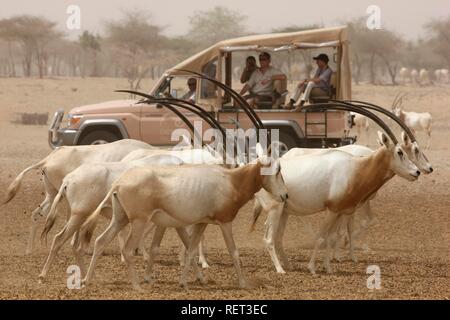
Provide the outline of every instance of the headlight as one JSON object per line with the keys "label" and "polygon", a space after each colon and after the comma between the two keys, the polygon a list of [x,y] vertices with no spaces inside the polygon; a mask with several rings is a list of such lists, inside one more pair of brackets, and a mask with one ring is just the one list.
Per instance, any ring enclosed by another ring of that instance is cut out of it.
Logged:
{"label": "headlight", "polygon": [[74,126],[75,125],[79,122],[82,117],[82,115],[75,115],[69,114],[68,117],[68,127]]}

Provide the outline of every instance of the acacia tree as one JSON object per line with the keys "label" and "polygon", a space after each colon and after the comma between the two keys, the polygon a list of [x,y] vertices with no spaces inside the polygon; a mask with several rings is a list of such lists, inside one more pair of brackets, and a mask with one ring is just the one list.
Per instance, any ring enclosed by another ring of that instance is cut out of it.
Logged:
{"label": "acacia tree", "polygon": [[368,65],[369,73],[370,83],[376,83],[376,71],[381,61],[382,66],[387,70],[391,80],[392,85],[396,85],[396,78],[397,72],[403,58],[402,52],[404,52],[403,48],[405,44],[404,40],[397,34],[387,29],[373,30],[368,29],[365,24],[366,18],[361,17],[347,23],[351,45],[353,72],[354,79],[358,83],[360,79],[364,65]]}
{"label": "acacia tree", "polygon": [[[101,50],[101,40],[100,36],[91,34],[89,31],[84,31],[79,38],[79,43],[84,53],[84,56],[91,55],[92,59],[92,68],[90,76],[95,77],[99,76],[98,64],[97,57],[98,54]],[[81,75],[84,76],[84,67]]]}
{"label": "acacia tree", "polygon": [[246,16],[222,6],[217,6],[212,9],[205,11],[196,11],[193,15],[189,17],[190,29],[187,35],[188,39],[202,47],[207,47],[219,41],[243,35],[246,31],[246,27],[245,22],[247,18]]}
{"label": "acacia tree", "polygon": [[161,47],[166,40],[161,34],[162,28],[150,22],[149,15],[141,11],[133,10],[135,11],[123,11],[123,18],[119,21],[111,21],[106,24],[106,31],[107,35],[106,39],[112,47],[112,55],[115,62],[119,65],[123,75],[127,77],[131,89],[138,89],[141,80],[151,68],[152,64],[152,60],[158,59]]}
{"label": "acacia tree", "polygon": [[1,36],[15,42],[19,43],[23,53],[22,62],[25,77],[26,76],[30,78],[32,69],[32,60],[34,55],[40,78],[41,78],[45,75],[48,59],[48,55],[47,48],[49,43],[62,35],[59,32],[55,30],[56,23],[50,21],[44,18],[27,15],[22,15],[2,20]]}
{"label": "acacia tree", "polygon": [[447,66],[447,68],[450,68],[450,16],[446,18],[432,20],[425,25],[426,30],[428,31],[430,36],[429,43],[433,48],[435,53],[441,57],[441,58]]}

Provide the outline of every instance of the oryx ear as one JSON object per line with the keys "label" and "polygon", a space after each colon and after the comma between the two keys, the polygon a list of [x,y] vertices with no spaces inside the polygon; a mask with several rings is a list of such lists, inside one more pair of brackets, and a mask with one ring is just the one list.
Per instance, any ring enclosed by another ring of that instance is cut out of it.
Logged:
{"label": "oryx ear", "polygon": [[406,147],[410,142],[409,136],[403,131],[402,130],[401,137],[403,142]]}
{"label": "oryx ear", "polygon": [[255,150],[256,148],[256,154],[258,158],[260,158],[264,156],[265,156],[264,150],[263,149],[260,143],[258,142],[256,145]]}
{"label": "oryx ear", "polygon": [[378,136],[378,141],[380,144],[381,145],[387,147],[385,148],[389,148],[390,144],[389,138],[383,132],[379,131],[377,132]]}

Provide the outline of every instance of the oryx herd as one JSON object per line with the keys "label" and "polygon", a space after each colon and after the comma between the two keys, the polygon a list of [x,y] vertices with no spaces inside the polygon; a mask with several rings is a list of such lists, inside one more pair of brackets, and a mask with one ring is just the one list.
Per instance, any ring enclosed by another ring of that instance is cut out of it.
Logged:
{"label": "oryx herd", "polygon": [[[416,181],[421,173],[430,174],[433,169],[417,142],[404,117],[372,104],[358,101],[330,101],[329,103],[313,104],[306,108],[325,110],[347,110],[368,117],[380,126],[384,132],[378,132],[379,149],[374,150],[358,145],[350,145],[332,149],[292,149],[278,159],[274,158],[270,150],[276,148],[276,141],[272,141],[271,148],[265,149],[258,142],[255,147],[256,157],[245,163],[236,160],[233,164],[224,164],[224,152],[218,152],[208,146],[175,150],[160,149],[139,141],[127,139],[101,145],[59,147],[38,163],[27,168],[18,175],[8,188],[5,203],[11,201],[17,193],[25,174],[34,169],[42,170],[45,200],[33,211],[27,253],[31,253],[34,247],[39,217],[47,217],[40,239],[45,240],[57,217],[67,217],[65,225],[54,237],[49,253],[39,277],[40,282],[44,280],[60,248],[70,239],[76,263],[80,268],[84,285],[88,285],[94,275],[95,265],[109,242],[118,237],[122,259],[126,266],[134,289],[141,290],[135,268],[135,252],[138,247],[144,248],[144,259],[147,264],[144,280],[151,281],[153,263],[165,230],[174,227],[187,250],[183,257],[184,266],[179,283],[187,288],[189,267],[193,267],[197,280],[205,284],[205,279],[195,258],[207,224],[219,225],[236,270],[240,287],[249,287],[250,283],[245,276],[232,233],[232,223],[241,208],[255,198],[253,226],[263,211],[267,213],[264,241],[277,272],[282,273],[289,269],[289,263],[282,246],[282,239],[289,214],[305,216],[327,211],[327,217],[316,236],[315,245],[308,268],[314,275],[316,271],[315,263],[319,249],[324,245],[326,249],[324,264],[327,273],[332,271],[330,262],[343,238],[348,241],[350,257],[356,261],[353,251],[355,236],[366,230],[373,222],[375,215],[370,208],[370,202],[385,183],[396,175],[409,181]],[[170,98],[159,99],[134,91],[150,103],[157,102],[177,113],[192,130],[192,125],[175,109],[179,107],[196,113],[221,134],[225,131],[211,115],[192,103]],[[252,120],[256,130],[264,129],[264,125],[255,113],[235,91],[215,80],[208,78],[230,95]],[[90,265],[86,267],[84,258],[100,215],[110,220],[110,225],[96,238]],[[380,112],[394,120],[403,130],[399,142],[388,126],[372,111]],[[153,241],[148,252],[142,244],[146,237],[154,229]],[[355,226],[353,217],[357,211],[361,211],[362,218],[360,226]],[[199,250],[203,266],[207,266],[206,260]]]}

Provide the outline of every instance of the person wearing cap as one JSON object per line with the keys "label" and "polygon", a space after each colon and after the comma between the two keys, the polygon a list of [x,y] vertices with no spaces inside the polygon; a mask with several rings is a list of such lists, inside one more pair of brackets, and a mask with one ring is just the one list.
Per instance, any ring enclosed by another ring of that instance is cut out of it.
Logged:
{"label": "person wearing cap", "polygon": [[294,107],[294,105],[301,95],[301,99],[300,106],[304,106],[303,105],[307,99],[308,100],[310,96],[328,96],[330,93],[332,69],[328,65],[329,58],[326,54],[322,53],[317,56],[313,58],[316,62],[318,68],[313,78],[311,79],[306,79],[299,84],[291,97],[287,107],[290,109]]}
{"label": "person wearing cap", "polygon": [[189,91],[180,98],[183,100],[185,100],[190,102],[195,103],[196,89],[197,84],[197,80],[194,78],[189,78],[187,82],[187,83],[189,90]]}
{"label": "person wearing cap", "polygon": [[286,80],[286,77],[281,70],[275,68],[270,65],[271,59],[270,54],[266,52],[262,52],[259,56],[260,67],[255,69],[252,73],[249,79],[242,89],[240,93],[242,95],[248,91],[251,93],[243,97],[250,101],[250,105],[253,106],[259,101],[272,100],[274,92],[274,82],[278,80]]}

